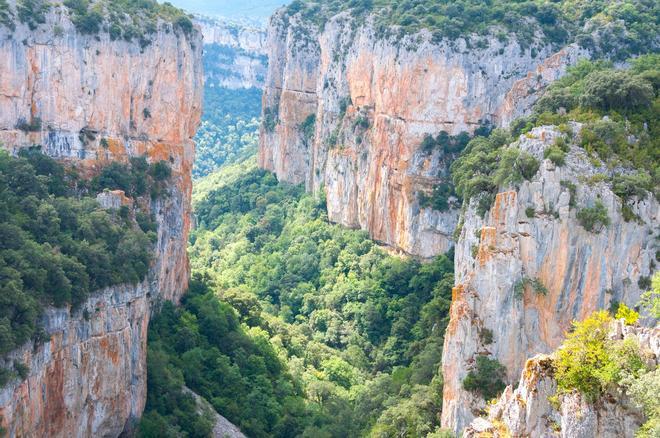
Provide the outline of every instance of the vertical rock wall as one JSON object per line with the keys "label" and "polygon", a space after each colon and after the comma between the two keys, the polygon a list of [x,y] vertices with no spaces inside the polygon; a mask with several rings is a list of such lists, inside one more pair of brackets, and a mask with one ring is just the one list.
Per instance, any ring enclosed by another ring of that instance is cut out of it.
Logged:
{"label": "vertical rock wall", "polygon": [[[187,36],[161,21],[150,45],[141,48],[137,42],[111,41],[106,33],[84,36],[78,33],[68,17],[68,10],[56,4],[47,15],[46,23],[33,30],[17,21],[16,31],[0,26],[0,119],[0,143],[11,152],[37,143],[49,155],[77,166],[83,174],[90,176],[110,161],[127,161],[130,156],[146,155],[150,161],[168,160],[173,172],[167,196],[150,204],[159,226],[155,260],[147,279],[136,286],[121,285],[96,293],[77,310],[51,309],[46,312],[43,323],[50,340],[33,348],[32,344],[11,354],[9,360],[19,359],[30,367],[29,377],[23,382],[14,381],[0,391],[0,423],[11,436],[116,436],[133,426],[142,412],[146,397],[146,342],[150,310],[156,302],[168,299],[177,300],[186,289],[189,272],[186,247],[190,223],[191,172],[194,156],[194,145],[192,141],[201,113],[202,71],[201,61],[202,39],[198,29]],[[35,122],[41,122],[35,132],[25,132],[17,128],[20,121]]]}
{"label": "vertical rock wall", "polygon": [[416,256],[431,257],[449,249],[458,216],[457,211],[439,212],[419,205],[419,192],[430,194],[435,186],[449,177],[447,167],[453,157],[436,151],[431,155],[419,149],[426,134],[470,132],[484,122],[503,126],[527,110],[536,97],[536,92],[558,77],[583,54],[573,45],[555,53],[548,47],[522,49],[515,41],[501,42],[492,37],[486,49],[470,48],[465,40],[435,43],[426,31],[398,39],[380,38],[369,24],[355,26],[348,14],[340,14],[326,23],[322,31],[295,15],[290,18],[280,11],[271,20],[268,35],[269,67],[263,99],[264,117],[260,142],[259,165],[275,172],[281,180],[305,184],[308,190],[326,192],[329,220],[351,227],[365,229],[376,240]]}
{"label": "vertical rock wall", "polygon": [[[443,354],[444,389],[442,419],[443,426],[459,432],[484,408],[485,402],[462,388],[462,381],[473,368],[478,354],[496,359],[506,367],[508,384],[517,379],[527,358],[539,353],[549,353],[559,346],[574,319],[582,320],[596,310],[607,308],[614,302],[623,302],[633,307],[641,296],[639,278],[653,275],[659,230],[660,206],[652,195],[632,203],[631,209],[640,220],[624,221],[621,200],[612,192],[610,183],[605,181],[589,183],[591,176],[608,173],[607,167],[593,167],[583,149],[572,145],[564,166],[557,167],[549,160],[543,160],[543,151],[562,135],[555,127],[540,127],[533,130],[511,146],[530,153],[542,162],[539,171],[532,180],[498,194],[490,211],[482,219],[471,204],[464,215],[464,223],[456,248],[455,268],[456,282],[451,310],[451,319],[446,333]],[[596,200],[602,200],[611,223],[598,232],[589,232],[582,227],[576,216],[578,209],[594,205]],[[527,287],[522,297],[515,297],[514,288],[523,278],[539,280],[548,290],[545,295]],[[482,334],[485,329],[492,331],[492,343],[485,344]],[[567,183],[575,184],[576,190],[573,201]],[[572,131],[579,132],[579,125],[575,124]]]}

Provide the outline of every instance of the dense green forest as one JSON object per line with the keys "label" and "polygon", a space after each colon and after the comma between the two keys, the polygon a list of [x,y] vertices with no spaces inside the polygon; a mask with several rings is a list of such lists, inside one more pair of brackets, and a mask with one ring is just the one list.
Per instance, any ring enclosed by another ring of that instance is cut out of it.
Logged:
{"label": "dense green forest", "polygon": [[[402,35],[428,29],[436,40],[448,39],[452,40],[471,35],[492,35],[502,41],[514,36],[522,46],[528,46],[536,41],[558,45],[573,41],[579,42],[582,46],[598,52],[613,54],[620,58],[630,54],[644,53],[658,47],[659,24],[657,18],[660,14],[660,7],[655,0],[626,0],[622,1],[604,0],[589,1],[571,0],[548,1],[538,0],[522,0],[518,1],[494,0],[485,1],[473,0],[354,0],[350,1],[342,0],[321,1],[315,0],[294,0],[287,8],[287,14],[301,13],[305,21],[323,26],[330,18],[343,11],[348,11],[356,20],[363,21],[368,15],[373,15],[375,28],[379,35]],[[599,28],[608,30],[599,33]],[[479,44],[488,44],[485,39]],[[594,33],[600,34],[594,40]]]}
{"label": "dense green forest", "polygon": [[176,400],[184,397],[179,388],[182,382],[211,402],[215,408],[250,436],[421,436],[438,431],[442,384],[439,368],[444,330],[448,320],[453,274],[452,255],[442,256],[427,264],[385,253],[363,233],[327,223],[324,201],[305,194],[302,187],[279,184],[273,175],[246,163],[223,169],[214,176],[214,184],[204,186],[194,195],[198,227],[191,235],[191,262],[196,278],[182,310],[167,309],[152,324],[149,345],[150,381],[171,382],[150,387],[148,410],[141,429],[144,436],[164,436],[165,431],[181,430],[193,437],[199,421]]}
{"label": "dense green forest", "polygon": [[[256,153],[258,144],[261,107],[261,90],[255,88],[249,89],[230,89],[217,86],[211,81],[206,81],[204,91],[204,110],[201,124],[195,137],[196,145],[196,159],[193,171],[193,178],[199,178],[205,176],[224,165],[242,161]],[[206,46],[204,57],[217,56]],[[209,61],[204,64],[217,71],[217,64]]]}
{"label": "dense green forest", "polygon": [[[133,158],[129,165],[114,163],[106,167],[91,181],[81,179],[73,168],[68,168],[41,153],[37,147],[21,151],[15,158],[0,150],[0,354],[4,354],[34,337],[39,340],[42,334],[37,323],[44,306],[80,305],[92,291],[120,283],[137,283],[146,276],[152,257],[153,245],[156,239],[156,226],[149,213],[124,207],[118,210],[101,209],[94,196],[105,189],[121,189],[131,196],[159,196],[164,193],[165,185],[170,173],[169,165],[163,162],[149,165],[144,157]],[[12,370],[0,369],[0,387],[13,375]],[[25,370],[18,364],[17,372],[22,375]]]}

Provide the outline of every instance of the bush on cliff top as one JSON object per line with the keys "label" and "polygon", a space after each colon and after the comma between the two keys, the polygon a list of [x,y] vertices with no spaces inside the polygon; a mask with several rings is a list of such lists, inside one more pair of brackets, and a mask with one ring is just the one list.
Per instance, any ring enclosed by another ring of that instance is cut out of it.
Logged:
{"label": "bush on cliff top", "polygon": [[150,35],[156,32],[159,20],[169,23],[173,29],[180,31],[189,36],[193,30],[193,23],[188,15],[168,2],[160,3],[155,0],[99,0],[95,1],[87,0],[65,0],[61,2],[52,2],[44,0],[18,0],[16,4],[16,11],[12,11],[6,0],[0,0],[0,25],[5,25],[13,31],[15,27],[14,19],[16,15],[20,21],[28,25],[31,30],[35,30],[38,25],[45,23],[46,19],[46,13],[59,3],[69,9],[72,21],[80,33],[87,34],[96,34],[102,31],[108,31],[112,40],[123,39],[127,41],[138,40],[143,47],[151,43]]}
{"label": "bush on cliff top", "polygon": [[[564,44],[570,41],[577,41],[585,47],[620,56],[647,52],[657,46],[657,36],[660,31],[656,18],[660,13],[659,3],[648,0],[600,0],[587,2],[572,0],[549,1],[529,0],[514,1],[506,0],[493,0],[488,2],[473,0],[443,1],[431,0],[334,0],[328,1],[306,0],[295,0],[286,9],[289,14],[300,13],[306,21],[313,21],[321,26],[333,16],[345,10],[359,20],[364,20],[367,15],[374,14],[377,32],[382,35],[395,34],[401,35],[428,29],[437,41],[446,38],[452,40],[473,34],[482,35],[491,34],[504,41],[512,34],[522,46],[527,46],[534,41],[536,35],[542,35],[541,43]],[[597,28],[608,28],[598,39],[598,47],[584,27],[591,20]]]}
{"label": "bush on cliff top", "polygon": [[626,379],[635,379],[646,371],[639,346],[633,339],[619,340],[610,340],[609,333],[613,318],[605,311],[599,311],[583,321],[573,323],[573,329],[558,351],[554,362],[559,394],[565,394],[576,390],[580,392],[590,401],[595,401],[605,393],[621,383]]}
{"label": "bush on cliff top", "polygon": [[[579,137],[571,140],[584,149],[598,165],[601,159],[611,168],[622,166],[636,169],[636,173],[613,175],[613,191],[622,198],[624,203],[634,197],[643,198],[660,185],[660,133],[657,121],[660,117],[660,101],[657,95],[660,81],[660,55],[645,55],[630,61],[632,66],[622,73],[603,61],[583,61],[568,69],[568,74],[549,87],[535,106],[533,114],[512,123],[510,132],[499,129],[493,131],[486,137],[477,136],[470,141],[461,155],[451,166],[451,175],[458,195],[464,199],[479,198],[482,212],[489,207],[494,193],[507,186],[514,186],[534,175],[538,169],[538,161],[515,147],[506,147],[516,137],[527,132],[536,126],[549,125],[565,126],[570,120],[584,123]],[[607,210],[596,205],[578,212],[578,218],[586,229],[592,231],[608,224]],[[568,148],[563,139],[547,150],[547,157],[562,165]],[[600,86],[597,82],[607,77],[614,77],[611,86]],[[568,128],[564,130],[569,139],[573,135]]]}
{"label": "bush on cliff top", "polygon": [[[11,157],[5,152],[0,152],[0,354],[5,354],[28,340],[38,332],[37,322],[44,305],[63,306],[67,304],[79,305],[95,290],[119,283],[138,283],[146,275],[150,264],[155,237],[153,222],[137,211],[138,224],[120,211],[101,209],[93,197],[86,195],[88,183],[78,178],[75,173],[35,149],[21,151],[20,157]],[[98,190],[118,187],[113,181],[101,178],[90,184]]]}
{"label": "bush on cliff top", "polygon": [[[660,87],[660,55],[652,54],[629,60],[631,67],[625,70],[614,69],[610,63],[599,61],[583,61],[568,69],[568,74],[551,85],[534,107],[534,114],[525,120],[526,130],[533,126],[548,124],[560,125],[572,120],[583,123],[579,143],[590,155],[603,161],[611,168],[622,165],[635,168],[640,172],[635,181],[642,183],[640,190],[648,190],[660,183],[660,129],[657,122],[660,118],[660,100],[658,94]],[[633,195],[626,187],[624,195]],[[635,191],[634,195],[641,196],[641,192]],[[617,185],[623,190],[622,184]]]}

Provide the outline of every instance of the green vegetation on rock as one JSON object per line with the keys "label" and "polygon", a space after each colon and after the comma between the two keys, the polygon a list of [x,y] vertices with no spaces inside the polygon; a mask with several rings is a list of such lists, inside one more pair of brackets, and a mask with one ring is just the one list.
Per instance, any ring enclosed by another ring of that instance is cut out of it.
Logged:
{"label": "green vegetation on rock", "polygon": [[108,32],[112,40],[123,39],[127,41],[138,41],[143,48],[151,43],[151,35],[157,32],[160,25],[165,22],[169,26],[165,31],[179,31],[186,35],[190,35],[193,30],[193,24],[191,18],[183,11],[173,6],[168,2],[160,3],[155,0],[66,0],[55,2],[44,0],[17,0],[16,11],[12,11],[6,0],[0,0],[0,24],[15,30],[15,16],[22,23],[26,24],[31,30],[35,30],[38,26],[46,22],[46,14],[62,4],[67,9],[76,28],[82,34],[96,35],[102,32]]}
{"label": "green vegetation on rock", "polygon": [[476,361],[476,366],[475,370],[470,371],[461,384],[465,390],[477,393],[486,400],[490,400],[498,396],[505,388],[504,380],[506,369],[497,360],[482,356],[477,356]]}
{"label": "green vegetation on rock", "polygon": [[[403,35],[417,32],[422,29],[428,29],[436,40],[447,39],[451,40],[472,35],[491,36],[503,41],[513,35],[522,47],[535,43],[561,45],[574,41],[587,48],[601,54],[612,54],[619,58],[646,52],[658,47],[657,36],[660,32],[657,18],[660,13],[659,3],[649,0],[627,0],[623,1],[603,0],[590,1],[564,0],[556,1],[530,0],[510,1],[502,0],[480,1],[474,0],[442,1],[432,0],[333,0],[329,1],[307,0],[295,0],[286,8],[289,15],[300,13],[305,22],[313,22],[322,27],[332,17],[345,11],[360,22],[372,14],[378,35]],[[595,39],[592,33],[598,34]]]}
{"label": "green vegetation on rock", "polygon": [[569,393],[574,390],[578,390],[592,403],[613,387],[624,382],[624,378],[631,379],[638,378],[645,370],[644,360],[638,344],[632,339],[628,339],[619,341],[610,339],[609,332],[613,318],[605,311],[599,311],[583,321],[574,323],[573,331],[569,333],[566,340],[556,354],[555,367],[555,377],[557,381],[559,394]]}
{"label": "green vegetation on rock", "polygon": [[79,306],[95,290],[122,283],[139,283],[148,272],[156,236],[155,225],[147,212],[102,209],[92,195],[106,189],[120,188],[135,196],[149,194],[152,187],[161,187],[156,193],[162,193],[163,180],[157,181],[148,174],[150,167],[142,157],[134,159],[131,166],[122,167],[110,166],[103,169],[100,175],[91,182],[80,179],[74,169],[65,169],[61,164],[33,149],[21,151],[18,157],[9,156],[6,152],[0,152],[0,353],[5,354],[34,337],[40,337],[38,322],[44,306]]}
{"label": "green vegetation on rock", "polygon": [[[461,155],[451,165],[452,178],[457,194],[465,200],[476,198],[481,214],[489,208],[495,192],[533,177],[539,166],[538,161],[528,153],[519,150],[513,140],[537,126],[556,125],[566,136],[558,138],[554,144],[545,150],[544,156],[559,166],[564,164],[569,147],[568,142],[581,147],[598,166],[603,162],[612,170],[612,189],[622,200],[626,220],[635,219],[625,203],[634,198],[642,199],[660,186],[660,134],[657,122],[660,118],[658,92],[660,84],[660,55],[644,55],[631,61],[631,67],[626,70],[616,70],[609,63],[601,61],[583,61],[568,69],[568,74],[549,87],[537,103],[531,115],[513,122],[510,131],[495,129],[488,137],[477,136],[470,141]],[[604,206],[596,202],[593,206],[582,208],[577,217],[587,230],[596,231],[610,223]],[[571,121],[582,123],[580,133],[572,133],[568,127]],[[566,182],[571,192],[571,205],[575,206],[576,187]],[[600,81],[609,81],[607,86],[598,85]]]}

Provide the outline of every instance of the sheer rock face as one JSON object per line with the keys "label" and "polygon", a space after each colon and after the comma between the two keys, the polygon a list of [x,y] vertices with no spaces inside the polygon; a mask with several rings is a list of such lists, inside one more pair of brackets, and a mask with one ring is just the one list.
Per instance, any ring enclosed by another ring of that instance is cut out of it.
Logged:
{"label": "sheer rock face", "polygon": [[[147,329],[151,308],[161,300],[178,300],[187,287],[189,273],[186,245],[190,222],[191,171],[194,155],[193,137],[200,118],[202,81],[201,36],[197,29],[188,37],[161,22],[151,44],[141,49],[137,42],[111,41],[107,34],[84,36],[76,32],[63,7],[55,6],[47,16],[47,23],[32,31],[19,22],[14,32],[0,25],[0,123],[0,143],[11,152],[36,144],[53,157],[76,165],[82,174],[90,176],[111,161],[126,162],[130,156],[146,155],[150,161],[168,160],[173,172],[167,195],[149,205],[159,225],[155,259],[147,279],[137,285],[121,285],[97,292],[78,309],[49,309],[42,320],[50,340],[34,348],[30,345],[12,353],[9,360],[17,359],[31,367],[26,381],[14,381],[0,391],[0,424],[12,436],[116,436],[134,426],[143,409],[146,397],[146,353]],[[17,128],[21,120],[35,125],[34,132],[25,132]],[[103,202],[131,202],[123,199],[99,199]]]}
{"label": "sheer rock face", "polygon": [[[219,56],[211,58],[207,56],[205,62],[214,63],[216,68],[212,70],[207,67],[205,74],[205,80],[214,86],[219,86],[232,89],[249,88],[263,88],[266,75],[268,62],[266,40],[267,42],[266,30],[225,21],[201,17],[196,20],[201,28],[205,45],[214,46],[221,50]],[[220,71],[219,75],[212,73]],[[215,50],[211,46],[208,50]]]}
{"label": "sheer rock face", "polygon": [[275,172],[280,180],[305,184],[309,191],[325,191],[330,220],[351,227],[368,230],[374,239],[413,255],[431,257],[449,249],[458,216],[456,209],[440,212],[419,206],[419,192],[430,194],[434,186],[448,178],[447,167],[453,157],[440,151],[426,153],[419,148],[426,134],[471,132],[483,122],[505,125],[528,109],[539,90],[564,73],[566,67],[585,54],[571,45],[556,53],[545,47],[533,55],[513,41],[505,43],[492,39],[487,49],[467,48],[465,41],[433,43],[430,34],[424,32],[398,40],[379,38],[369,23],[354,29],[348,15],[340,15],[329,21],[321,32],[302,21],[299,16],[287,17],[280,11],[271,20],[268,35],[269,67],[264,94],[264,122],[261,133],[259,165]]}
{"label": "sheer rock face", "polygon": [[[621,437],[632,438],[644,420],[642,413],[624,394],[612,393],[595,403],[590,403],[578,393],[557,396],[557,383],[554,377],[553,356],[538,355],[526,361],[517,388],[508,386],[495,404],[489,407],[487,417],[474,419],[463,434],[464,438],[480,437],[482,433],[497,437],[511,436],[518,437],[567,437],[594,438],[598,437],[617,438]],[[660,328],[653,329],[625,326],[622,321],[616,321],[612,329],[612,339],[635,339],[651,361],[657,366],[660,362]],[[556,397],[558,403],[554,405],[549,401],[549,397]]]}
{"label": "sheer rock face", "polygon": [[[581,320],[596,310],[606,308],[615,300],[633,306],[641,295],[638,280],[653,274],[660,206],[652,195],[628,202],[639,221],[626,222],[623,218],[621,201],[611,190],[611,183],[592,176],[610,172],[606,167],[593,167],[582,148],[571,146],[564,166],[557,167],[549,160],[543,160],[543,151],[561,135],[553,126],[536,128],[512,145],[535,156],[541,162],[540,169],[531,181],[525,181],[517,188],[497,194],[494,204],[483,219],[476,213],[474,203],[467,209],[455,256],[456,280],[449,324],[445,337],[443,360],[444,387],[442,425],[460,433],[486,403],[463,389],[461,383],[472,368],[478,355],[492,356],[506,367],[508,383],[512,383],[520,373],[527,358],[539,353],[548,353],[559,347],[573,319]],[[575,217],[578,210],[593,205],[598,198],[605,205],[611,224],[595,232],[587,232]],[[545,296],[527,287],[521,299],[514,296],[514,288],[523,278],[539,280],[547,289]],[[486,345],[480,335],[484,329],[492,330],[493,342]],[[567,182],[576,185],[573,205]],[[579,133],[580,125],[574,124],[573,131]]]}

